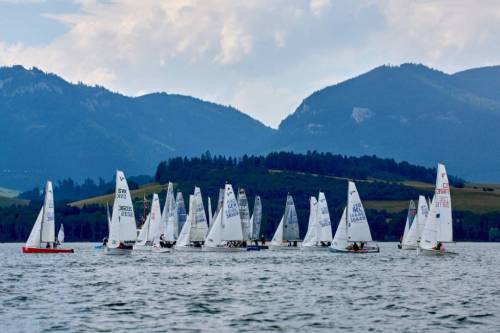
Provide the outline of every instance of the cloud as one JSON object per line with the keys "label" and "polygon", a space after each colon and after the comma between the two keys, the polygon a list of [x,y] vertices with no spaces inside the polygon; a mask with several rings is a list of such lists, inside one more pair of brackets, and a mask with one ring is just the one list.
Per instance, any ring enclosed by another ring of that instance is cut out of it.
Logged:
{"label": "cloud", "polygon": [[78,0],[79,10],[39,13],[66,26],[60,35],[42,44],[27,44],[22,40],[6,42],[0,32],[0,65],[20,64],[39,67],[70,80],[103,85],[113,90],[135,95],[145,91],[163,91],[193,95],[224,104],[232,104],[247,113],[273,126],[292,111],[313,91],[356,75],[384,63],[420,62],[450,71],[476,66],[500,63],[500,5],[497,1],[485,0],[480,3],[462,0],[425,1],[361,0],[357,2],[316,0],[250,0],[244,1],[222,0],[114,1]]}

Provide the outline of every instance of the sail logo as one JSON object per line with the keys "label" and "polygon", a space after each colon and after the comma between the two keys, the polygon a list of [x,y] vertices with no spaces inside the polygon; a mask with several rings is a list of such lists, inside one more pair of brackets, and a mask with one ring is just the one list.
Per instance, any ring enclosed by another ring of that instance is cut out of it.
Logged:
{"label": "sail logo", "polygon": [[349,215],[349,219],[351,223],[361,222],[366,220],[366,216],[365,215],[364,210],[361,203],[357,203],[353,205],[352,210],[352,211]]}
{"label": "sail logo", "polygon": [[236,200],[233,199],[228,201],[225,211],[226,218],[230,218],[239,215],[239,208],[237,204]]}
{"label": "sail logo", "polygon": [[125,189],[118,188],[117,191],[116,195],[117,199],[127,199],[127,190]]}

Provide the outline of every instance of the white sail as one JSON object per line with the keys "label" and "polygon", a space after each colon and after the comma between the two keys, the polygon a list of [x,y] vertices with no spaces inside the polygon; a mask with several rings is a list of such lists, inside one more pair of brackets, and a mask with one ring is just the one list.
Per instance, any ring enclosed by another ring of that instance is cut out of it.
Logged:
{"label": "white sail", "polygon": [[251,218],[251,239],[254,240],[259,239],[260,234],[260,230],[262,218],[262,205],[261,201],[260,196],[256,196],[255,198],[252,217]]}
{"label": "white sail", "polygon": [[307,232],[302,243],[302,246],[313,246],[317,245],[318,231],[317,215],[318,211],[317,206],[318,202],[314,196],[313,195],[310,199],[310,211]]}
{"label": "white sail", "polygon": [[185,224],[186,218],[186,210],[182,192],[177,192],[177,195],[175,205],[176,213],[174,217],[174,224],[173,231],[175,235],[176,231],[183,227],[184,222]]}
{"label": "white sail", "polygon": [[285,215],[283,215],[277,228],[273,236],[271,243],[273,245],[279,246],[282,245],[283,239],[283,228]]}
{"label": "white sail", "polygon": [[208,199],[208,204],[207,202],[208,208],[208,218],[209,228],[212,225],[213,219],[211,203],[211,200],[209,196]]}
{"label": "white sail", "polygon": [[130,191],[124,174],[123,172],[118,170],[116,174],[116,179],[115,200],[114,200],[112,217],[108,243],[108,248],[117,248],[120,243],[134,243],[137,237],[136,230],[136,225],[135,218]]}
{"label": "white sail", "polygon": [[111,227],[111,216],[108,203],[106,202],[107,217],[108,227],[108,234]]}
{"label": "white sail", "polygon": [[57,240],[60,244],[64,243],[65,237],[64,229],[64,225],[62,223],[61,225],[57,236]]}
{"label": "white sail", "polygon": [[438,164],[436,182],[435,193],[433,201],[437,213],[436,218],[438,222],[437,239],[440,242],[453,242],[452,218],[451,197],[450,192],[450,188],[447,173],[444,164]]}
{"label": "white sail", "polygon": [[429,206],[424,196],[420,195],[419,198],[417,210],[416,222],[417,240],[419,242],[421,238],[425,225],[425,223],[429,213]]}
{"label": "white sail", "polygon": [[204,245],[208,247],[216,247],[222,244],[222,215],[220,211],[218,214],[217,212],[212,226],[210,229],[205,241]]}
{"label": "white sail", "polygon": [[347,248],[348,244],[347,233],[346,209],[347,208],[344,208],[342,216],[337,227],[336,232],[333,239],[332,246],[333,247],[339,249],[343,249]]}
{"label": "white sail", "polygon": [[317,218],[318,222],[318,230],[317,241],[322,242],[332,242],[332,235],[331,222],[327,202],[325,196],[323,192],[319,192],[318,198],[318,202],[317,206],[318,212]]}
{"label": "white sail", "polygon": [[34,225],[32,229],[28,239],[26,243],[26,247],[33,247],[37,248],[41,247],[41,229],[43,214],[43,206],[40,210]]}
{"label": "white sail", "polygon": [[191,201],[190,204],[190,210],[189,215],[192,216],[191,221],[191,226],[190,241],[200,242],[204,240],[207,234],[208,230],[207,218],[206,217],[201,192],[199,187],[195,187],[193,199],[193,205],[191,208]]}
{"label": "white sail", "polygon": [[150,232],[148,236],[148,242],[154,242],[155,244],[159,244],[161,235],[164,234],[165,229],[161,222],[162,222],[162,217],[159,198],[158,194],[154,193],[151,206],[150,217]]}
{"label": "white sail", "polygon": [[298,219],[293,199],[293,197],[288,193],[285,209],[283,229],[283,240],[288,241],[295,241],[299,240],[299,228]]}
{"label": "white sail", "polygon": [[139,232],[139,234],[137,237],[137,243],[141,245],[145,245],[148,240],[150,234],[151,226],[151,222],[150,224],[151,219],[150,218],[150,214],[148,214]]}
{"label": "white sail", "polygon": [[242,225],[243,240],[247,241],[251,239],[251,234],[250,215],[248,201],[245,191],[241,188],[238,193],[238,199],[237,197],[238,202],[239,212]]}
{"label": "white sail", "polygon": [[429,214],[425,224],[420,243],[420,247],[423,249],[430,250],[437,246],[438,226],[438,220],[437,215],[439,214],[435,206],[435,199],[431,203]]}
{"label": "white sail", "polygon": [[349,180],[348,191],[347,220],[348,233],[348,240],[352,242],[362,241],[367,242],[372,241],[372,237],[364,209],[355,184]]}
{"label": "white sail", "polygon": [[178,234],[178,228],[176,214],[176,201],[174,197],[173,185],[170,181],[168,184],[166,199],[161,217],[160,227],[163,231],[164,236],[167,241],[176,241]]}
{"label": "white sail", "polygon": [[52,243],[55,242],[55,222],[54,201],[53,190],[51,181],[47,181],[45,192],[45,195],[43,211],[41,231],[41,242],[48,242]]}
{"label": "white sail", "polygon": [[415,204],[413,200],[410,200],[407,216],[405,224],[404,232],[402,238],[402,244],[405,245],[407,241],[408,235],[410,228],[414,223],[417,211]]}
{"label": "white sail", "polygon": [[191,221],[190,215],[187,215],[186,221],[183,226],[179,234],[179,236],[176,243],[176,247],[184,247],[189,245],[190,243],[190,238],[191,224],[190,219]]}
{"label": "white sail", "polygon": [[238,204],[232,187],[230,184],[226,184],[225,187],[224,199],[221,211],[222,213],[222,221],[221,225],[222,229],[222,241],[239,241],[243,240],[242,226],[240,217]]}

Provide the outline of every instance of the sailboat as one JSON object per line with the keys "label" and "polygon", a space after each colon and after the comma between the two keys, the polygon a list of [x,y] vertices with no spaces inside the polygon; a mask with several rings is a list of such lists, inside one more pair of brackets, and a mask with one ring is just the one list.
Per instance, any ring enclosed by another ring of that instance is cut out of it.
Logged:
{"label": "sailboat", "polygon": [[[417,248],[413,244],[413,238],[409,239],[408,236],[410,229],[413,225],[415,220],[417,209],[415,206],[415,202],[411,199],[409,206],[404,230],[403,235],[401,238],[401,243],[397,245],[399,249],[412,250]],[[412,238],[414,235],[416,233],[412,233]]]}
{"label": "sailboat", "polygon": [[200,187],[195,187],[194,194],[190,196],[189,209],[188,218],[182,229],[178,240],[174,249],[181,251],[201,251],[206,236],[208,231],[208,225],[202,198]]}
{"label": "sailboat", "polygon": [[116,176],[116,183],[115,196],[112,213],[108,240],[105,247],[105,254],[130,254],[137,237],[135,216],[132,204],[132,200],[127,181],[123,172],[117,169]]}
{"label": "sailboat", "polygon": [[237,201],[231,185],[227,183],[225,186],[223,200],[220,211],[217,213],[212,227],[209,231],[202,249],[209,252],[225,252],[246,251],[246,245],[243,239],[242,225]]}
{"label": "sailboat", "polygon": [[447,173],[444,164],[438,164],[436,180],[436,184],[434,196],[431,202],[429,214],[426,220],[419,246],[420,253],[425,254],[456,254],[445,249],[443,243],[453,242],[452,217],[451,199],[449,183]]}
{"label": "sailboat", "polygon": [[403,239],[402,245],[402,249],[409,250],[417,250],[418,246],[428,214],[429,210],[426,199],[420,195],[419,198],[418,205],[416,209],[416,214],[414,219],[406,235]]}
{"label": "sailboat", "polygon": [[[161,215],[161,219],[159,236],[163,235],[163,239],[161,243],[163,248],[172,248],[177,240],[178,236],[178,216],[176,206],[176,202],[174,196],[173,188],[173,184],[169,181],[165,203],[163,211]],[[155,244],[160,245],[158,238]]]}
{"label": "sailboat", "polygon": [[293,198],[289,193],[287,196],[284,214],[283,215],[271,241],[269,247],[270,250],[295,250],[299,249],[298,242],[300,241],[298,220]]}
{"label": "sailboat", "polygon": [[349,181],[348,187],[347,202],[347,206],[345,209],[336,231],[330,250],[334,252],[363,253],[379,253],[379,248],[377,244],[373,242],[370,230],[364,209],[356,187],[354,182]]}
{"label": "sailboat", "polygon": [[[23,253],[72,253],[75,251],[70,248],[57,248],[55,236],[55,226],[54,201],[52,183],[51,181],[47,181],[45,191],[44,203],[39,213],[25,246],[21,248]],[[45,246],[41,245],[45,242]]]}
{"label": "sailboat", "polygon": [[301,245],[301,249],[306,251],[317,250],[327,250],[332,243],[332,235],[331,222],[327,203],[325,195],[323,192],[319,192],[317,202],[314,197],[311,198],[310,211],[308,230],[304,239]]}

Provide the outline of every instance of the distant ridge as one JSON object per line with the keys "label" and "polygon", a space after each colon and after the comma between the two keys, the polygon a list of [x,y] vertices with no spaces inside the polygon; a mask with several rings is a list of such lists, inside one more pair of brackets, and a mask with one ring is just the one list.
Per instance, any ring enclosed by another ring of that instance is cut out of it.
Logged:
{"label": "distant ridge", "polygon": [[70,177],[78,181],[85,177],[109,179],[116,168],[123,168],[128,175],[152,174],[158,162],[174,156],[196,156],[208,150],[213,154],[232,156],[280,151],[304,152],[312,150],[357,156],[372,155],[433,167],[440,161],[446,164],[450,173],[468,180],[481,181],[500,181],[500,66],[484,67],[449,74],[418,64],[403,64],[399,66],[381,66],[361,75],[315,92],[303,100],[294,113],[285,118],[276,131],[234,108],[204,101],[193,97],[163,93],[155,93],[137,97],[128,97],[101,87],[69,83],[57,75],[18,66],[0,68],[0,130],[2,134],[0,149],[0,186],[22,190],[43,184],[47,178],[55,180]]}
{"label": "distant ridge", "polygon": [[500,130],[500,66],[486,67],[459,72],[452,75],[418,64],[404,64],[400,66],[381,66],[357,77],[315,92],[304,100],[294,113],[281,122],[275,144],[275,149],[302,151],[313,149],[355,155],[374,154],[428,166],[434,165],[439,161],[446,163],[450,172],[469,180],[500,181]]}
{"label": "distant ridge", "polygon": [[274,133],[272,129],[236,109],[191,97],[164,93],[155,93],[137,97],[128,97],[97,86],[92,87],[82,84],[72,84],[53,74],[46,73],[36,68],[28,70],[21,66],[0,68],[0,130],[2,134],[2,144],[0,148],[0,186],[23,189],[42,184],[46,178],[57,179],[68,177],[80,180],[84,177],[94,178],[111,175],[116,168],[123,168],[127,174],[134,175],[147,173],[152,174],[158,162],[172,156],[198,155],[208,150],[219,154],[238,155],[243,151],[257,152],[266,147]]}

